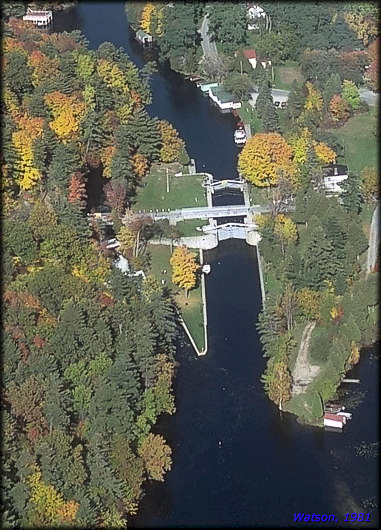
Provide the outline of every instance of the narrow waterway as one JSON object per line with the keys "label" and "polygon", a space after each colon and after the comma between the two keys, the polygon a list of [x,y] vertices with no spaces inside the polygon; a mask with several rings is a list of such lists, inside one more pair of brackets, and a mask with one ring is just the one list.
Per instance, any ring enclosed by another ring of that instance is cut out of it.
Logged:
{"label": "narrow waterway", "polygon": [[[212,266],[212,272],[207,280],[209,351],[206,357],[198,358],[187,344],[178,353],[179,368],[175,385],[177,413],[172,417],[163,417],[157,428],[168,440],[173,450],[173,466],[164,483],[149,483],[138,515],[130,524],[135,527],[276,526],[294,526],[294,513],[334,513],[342,527],[346,512],[366,511],[378,498],[378,461],[373,455],[367,458],[356,455],[356,448],[363,442],[370,444],[378,441],[378,359],[375,348],[363,352],[361,363],[350,374],[362,380],[351,392],[353,418],[342,435],[299,425],[293,416],[280,413],[265,397],[260,379],[265,364],[255,326],[261,305],[261,300],[255,248],[240,240],[228,240],[206,255],[206,259]],[[199,170],[205,169],[221,179],[236,176],[237,149],[233,142],[234,118],[229,115],[221,115],[194,85],[163,66],[153,77],[151,85],[153,97],[150,113],[173,123],[185,140],[190,156],[195,159]],[[123,3],[104,2],[98,3],[82,2],[71,12],[56,16],[55,27],[57,31],[81,29],[93,49],[106,40],[122,47],[140,68],[146,59],[143,50],[130,36]],[[232,203],[241,199],[224,196],[217,201]],[[378,526],[375,518],[367,526]]]}

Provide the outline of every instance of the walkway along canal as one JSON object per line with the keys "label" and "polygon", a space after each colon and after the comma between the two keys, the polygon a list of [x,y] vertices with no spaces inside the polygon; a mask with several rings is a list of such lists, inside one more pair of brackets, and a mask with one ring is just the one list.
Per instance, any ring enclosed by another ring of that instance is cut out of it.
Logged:
{"label": "walkway along canal", "polygon": [[[223,526],[294,526],[294,513],[335,513],[341,526],[346,512],[367,512],[377,499],[377,463],[375,459],[357,456],[357,448],[363,443],[370,445],[378,440],[377,385],[378,359],[373,348],[364,353],[361,362],[347,376],[360,379],[359,385],[349,385],[351,408],[355,416],[342,435],[299,425],[293,416],[280,413],[265,395],[260,379],[265,363],[255,326],[261,306],[261,297],[256,250],[240,240],[226,240],[213,250],[204,253],[204,260],[212,265],[212,273],[205,279],[208,304],[208,355],[198,358],[188,343],[179,348],[177,359],[180,363],[175,385],[177,413],[171,417],[163,416],[157,428],[167,439],[173,450],[173,466],[163,483],[147,484],[147,493],[140,506],[139,513],[129,525],[134,527]],[[198,170],[211,172],[216,178],[227,179],[235,175],[238,149],[233,143],[234,117],[219,114],[195,86],[164,66],[152,79],[153,102],[149,112],[173,123],[186,142],[190,156],[196,160]],[[131,37],[124,11],[124,4],[111,2],[94,3],[82,2],[71,13],[57,14],[54,23],[57,30],[81,29],[93,49],[106,40],[124,48],[138,67],[142,67],[146,53]],[[242,204],[242,196],[221,195],[213,204]],[[377,521],[371,520],[367,527],[376,526]]]}

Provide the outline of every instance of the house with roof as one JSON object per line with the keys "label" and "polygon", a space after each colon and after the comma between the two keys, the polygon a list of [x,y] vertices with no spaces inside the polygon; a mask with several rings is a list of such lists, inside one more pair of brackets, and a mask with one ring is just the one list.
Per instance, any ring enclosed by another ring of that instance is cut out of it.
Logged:
{"label": "house with roof", "polygon": [[338,164],[332,164],[323,168],[324,173],[323,182],[324,186],[324,190],[327,195],[332,194],[339,194],[343,192],[343,188],[339,185],[348,178],[348,168],[346,165]]}
{"label": "house with roof", "polygon": [[209,88],[208,93],[209,97],[216,106],[224,113],[232,111],[233,109],[237,109],[241,108],[241,102],[234,96],[228,92],[221,86],[213,86]]}
{"label": "house with roof", "polygon": [[[255,69],[256,69],[258,62],[257,54],[255,50],[253,49],[246,49],[242,51],[244,55],[254,70]],[[271,66],[271,62],[270,60],[266,61],[260,60],[260,62],[264,69]]]}

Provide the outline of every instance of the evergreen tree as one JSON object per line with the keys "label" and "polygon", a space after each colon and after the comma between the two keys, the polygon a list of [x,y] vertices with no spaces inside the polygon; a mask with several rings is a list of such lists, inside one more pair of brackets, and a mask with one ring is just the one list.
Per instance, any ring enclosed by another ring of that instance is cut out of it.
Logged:
{"label": "evergreen tree", "polygon": [[287,110],[288,114],[290,118],[293,122],[300,116],[303,110],[304,106],[305,98],[305,94],[302,86],[295,79],[292,84],[288,99]]}
{"label": "evergreen tree", "polygon": [[352,174],[349,174],[348,178],[341,183],[340,186],[343,190],[340,196],[340,200],[346,210],[353,213],[358,214],[360,211],[362,206],[363,200],[361,181],[358,177]]}
{"label": "evergreen tree", "polygon": [[265,81],[259,86],[259,90],[257,99],[255,105],[258,115],[261,119],[263,117],[266,111],[265,109],[269,106],[273,106],[273,101],[270,87],[267,81]]}

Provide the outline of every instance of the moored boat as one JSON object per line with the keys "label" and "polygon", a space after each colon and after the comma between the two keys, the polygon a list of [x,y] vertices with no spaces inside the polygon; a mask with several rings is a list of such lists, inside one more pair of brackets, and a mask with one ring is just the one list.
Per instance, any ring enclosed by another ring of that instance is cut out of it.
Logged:
{"label": "moored boat", "polygon": [[236,144],[236,145],[241,146],[245,145],[247,139],[246,134],[244,127],[244,125],[242,122],[238,122],[237,127],[234,133],[234,140]]}

